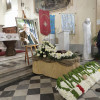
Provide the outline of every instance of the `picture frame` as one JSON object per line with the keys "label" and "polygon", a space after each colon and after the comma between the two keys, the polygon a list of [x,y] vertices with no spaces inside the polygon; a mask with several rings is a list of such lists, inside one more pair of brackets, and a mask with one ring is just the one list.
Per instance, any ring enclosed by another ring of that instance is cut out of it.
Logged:
{"label": "picture frame", "polygon": [[28,19],[20,18],[16,17],[17,31],[19,35],[21,41],[21,45],[23,46],[28,45],[34,45],[39,44],[39,40],[38,27],[38,20],[36,19]]}
{"label": "picture frame", "polygon": [[51,11],[53,11],[54,9],[54,11],[59,9],[64,8],[68,6],[73,4],[73,0],[36,0],[34,1],[35,5],[35,12],[38,13],[40,9]]}

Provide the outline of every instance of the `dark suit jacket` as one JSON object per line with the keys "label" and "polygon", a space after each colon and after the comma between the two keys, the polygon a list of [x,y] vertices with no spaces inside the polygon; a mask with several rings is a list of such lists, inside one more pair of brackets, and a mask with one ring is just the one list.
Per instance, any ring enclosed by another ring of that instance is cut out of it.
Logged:
{"label": "dark suit jacket", "polygon": [[100,31],[98,32],[97,41],[97,47],[100,48]]}

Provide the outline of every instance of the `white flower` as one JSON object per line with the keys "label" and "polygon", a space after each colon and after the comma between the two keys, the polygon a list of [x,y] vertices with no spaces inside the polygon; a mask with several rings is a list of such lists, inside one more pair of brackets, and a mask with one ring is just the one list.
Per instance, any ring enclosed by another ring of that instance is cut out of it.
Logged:
{"label": "white flower", "polygon": [[41,46],[39,46],[39,50],[41,50]]}
{"label": "white flower", "polygon": [[54,52],[57,52],[56,48],[55,47]]}
{"label": "white flower", "polygon": [[65,53],[64,53],[60,56],[65,57]]}
{"label": "white flower", "polygon": [[70,57],[74,54],[70,51],[67,51],[65,54],[66,56]]}
{"label": "white flower", "polygon": [[50,49],[49,47],[49,52],[52,51],[51,47]]}
{"label": "white flower", "polygon": [[72,83],[74,86],[75,88],[77,85],[77,83],[73,82]]}
{"label": "white flower", "polygon": [[97,81],[97,80],[94,74],[91,74],[90,76],[96,83]]}
{"label": "white flower", "polygon": [[44,59],[46,56],[47,55],[43,55]]}
{"label": "white flower", "polygon": [[99,65],[95,63],[96,66],[100,67],[100,65]]}
{"label": "white flower", "polygon": [[78,77],[74,75],[72,75],[74,78],[78,80]]}
{"label": "white flower", "polygon": [[98,75],[97,75],[100,81],[100,70],[96,71],[98,72]]}
{"label": "white flower", "polygon": [[49,41],[46,41],[44,42],[49,43]]}
{"label": "white flower", "polygon": [[56,53],[56,57],[57,59],[61,59],[61,53]]}
{"label": "white flower", "polygon": [[55,56],[57,55],[54,53],[49,53],[51,57],[57,58]]}
{"label": "white flower", "polygon": [[96,70],[98,69],[92,66],[94,65],[91,65],[90,68],[94,68]]}
{"label": "white flower", "polygon": [[47,47],[46,49],[45,47],[45,51],[48,51]]}
{"label": "white flower", "polygon": [[88,72],[91,73],[94,71],[91,69],[87,69]]}
{"label": "white flower", "polygon": [[71,88],[63,81],[60,83],[62,87],[69,88]]}
{"label": "white flower", "polygon": [[77,100],[74,96],[70,91],[67,92],[66,90],[60,89],[57,87],[57,89],[61,96],[67,100]]}
{"label": "white flower", "polygon": [[55,53],[51,53],[51,56],[54,57],[55,57]]}
{"label": "white flower", "polygon": [[68,92],[64,90],[57,87],[57,89],[61,96],[66,99],[67,95]]}
{"label": "white flower", "polygon": [[43,49],[46,47],[42,46]]}
{"label": "white flower", "polygon": [[95,81],[89,76],[88,75],[86,80],[83,80],[88,84],[89,84],[91,88],[95,83]]}
{"label": "white flower", "polygon": [[80,81],[82,82],[78,84],[82,87],[83,87],[83,88],[85,92],[86,93],[90,87],[90,85],[89,84],[85,82],[85,80],[82,81]]}
{"label": "white flower", "polygon": [[43,41],[43,45],[45,42],[47,41]]}
{"label": "white flower", "polygon": [[34,50],[37,51],[38,51],[38,49]]}
{"label": "white flower", "polygon": [[91,78],[96,82],[98,82],[100,78],[100,75],[98,71],[97,72],[90,75]]}
{"label": "white flower", "polygon": [[80,97],[82,95],[82,91],[77,87],[74,88],[74,89],[79,95]]}
{"label": "white flower", "polygon": [[39,52],[42,53],[42,51]]}
{"label": "white flower", "polygon": [[39,52],[38,54],[37,52],[37,56],[40,56]]}
{"label": "white flower", "polygon": [[68,95],[64,98],[67,100],[77,100],[71,92],[70,91],[66,94]]}
{"label": "white flower", "polygon": [[84,76],[79,73],[78,74],[82,77],[82,76]]}
{"label": "white flower", "polygon": [[36,55],[36,52],[34,52],[33,55]]}

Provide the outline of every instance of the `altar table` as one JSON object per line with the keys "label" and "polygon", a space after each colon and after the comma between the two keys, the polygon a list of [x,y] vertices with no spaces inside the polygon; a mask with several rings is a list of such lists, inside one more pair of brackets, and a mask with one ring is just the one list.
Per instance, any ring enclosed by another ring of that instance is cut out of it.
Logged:
{"label": "altar table", "polygon": [[63,74],[66,74],[77,67],[79,67],[80,63],[79,62],[75,62],[72,66],[65,66],[57,62],[51,62],[51,63],[43,61],[44,60],[40,60],[36,61],[33,61],[33,65],[32,70],[33,68],[33,73],[40,74],[42,74],[46,76],[50,76],[49,77],[57,79],[59,77],[63,77]]}
{"label": "altar table", "polygon": [[4,33],[0,33],[0,41],[2,41],[6,47],[6,56],[12,56],[16,54],[15,47],[16,41],[19,40],[20,40],[19,37],[18,33],[13,33],[15,34],[10,33],[8,34]]}

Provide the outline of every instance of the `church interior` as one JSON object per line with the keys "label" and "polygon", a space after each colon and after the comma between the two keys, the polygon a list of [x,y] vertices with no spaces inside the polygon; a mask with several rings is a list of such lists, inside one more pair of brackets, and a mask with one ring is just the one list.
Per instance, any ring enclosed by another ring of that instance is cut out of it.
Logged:
{"label": "church interior", "polygon": [[0,0],[0,100],[100,100],[100,9],[100,0]]}

